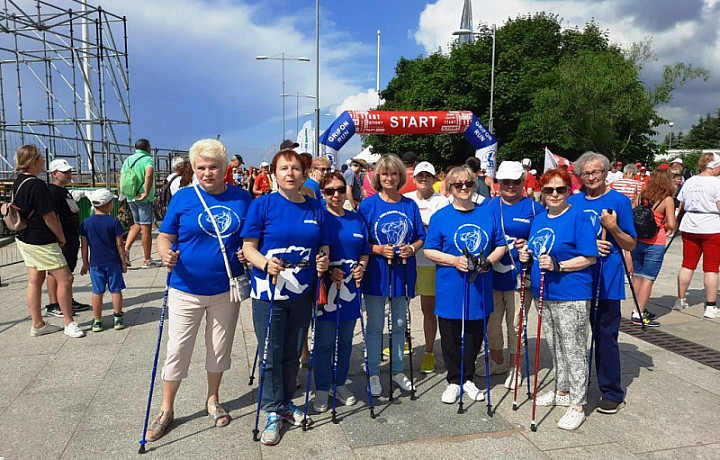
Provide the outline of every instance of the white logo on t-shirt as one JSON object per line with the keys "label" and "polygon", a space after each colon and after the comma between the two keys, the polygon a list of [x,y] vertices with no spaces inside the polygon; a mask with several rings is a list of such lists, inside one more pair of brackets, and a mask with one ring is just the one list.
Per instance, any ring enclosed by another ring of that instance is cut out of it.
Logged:
{"label": "white logo on t-shirt", "polygon": [[555,236],[554,230],[548,227],[546,227],[541,229],[532,236],[528,243],[528,244],[534,255],[549,254],[554,246]]}
{"label": "white logo on t-shirt", "polygon": [[[227,238],[239,230],[241,221],[237,213],[228,207],[223,205],[215,205],[209,207],[217,225],[222,238]],[[217,237],[213,224],[207,211],[203,210],[198,216],[198,225],[205,233],[215,238]]]}
{"label": "white logo on t-shirt", "polygon": [[454,244],[459,252],[463,252],[463,249],[467,249],[471,253],[477,255],[481,248],[485,248],[489,239],[488,234],[479,226],[475,224],[462,224],[456,231],[454,237]]}

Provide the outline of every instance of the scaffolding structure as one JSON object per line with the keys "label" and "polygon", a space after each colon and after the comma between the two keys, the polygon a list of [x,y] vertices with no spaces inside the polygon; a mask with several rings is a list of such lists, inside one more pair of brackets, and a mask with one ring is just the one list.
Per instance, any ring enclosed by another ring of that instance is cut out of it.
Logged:
{"label": "scaffolding structure", "polygon": [[74,167],[80,182],[112,183],[124,157],[133,153],[130,118],[130,96],[127,19],[79,0],[62,0],[66,8],[43,0],[2,0],[3,6],[0,16],[0,175],[7,178],[14,170],[14,152],[20,145],[34,143],[44,150],[47,159],[64,158]]}

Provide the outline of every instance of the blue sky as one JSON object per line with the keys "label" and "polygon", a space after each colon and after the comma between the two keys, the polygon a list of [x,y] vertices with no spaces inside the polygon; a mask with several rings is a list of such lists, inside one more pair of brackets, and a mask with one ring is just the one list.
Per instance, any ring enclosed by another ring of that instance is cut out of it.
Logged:
{"label": "blue sky", "polygon": [[[148,137],[156,147],[187,149],[196,139],[219,136],[232,153],[242,154],[248,163],[257,163],[270,146],[281,143],[281,62],[255,60],[255,55],[309,56],[313,62],[286,62],[286,93],[315,94],[315,0],[103,0],[102,8],[128,18],[133,138]],[[720,99],[720,0],[474,0],[473,21],[501,24],[509,17],[540,11],[556,12],[568,27],[582,26],[593,18],[610,33],[611,40],[625,46],[651,35],[655,43],[658,61],[647,66],[643,79],[654,81],[662,64],[680,60],[709,68],[714,74],[708,83],[691,83],[677,92],[671,104],[658,108],[661,114],[675,123],[674,131],[687,130],[699,117],[718,108]],[[377,28],[382,31],[380,89],[392,78],[395,64],[400,57],[412,58],[433,52],[449,43],[460,22],[463,0],[391,0],[335,1],[321,0],[321,112],[334,115],[320,117],[322,130],[345,108],[368,109],[374,100]],[[295,98],[286,99],[286,137],[295,138]],[[360,150],[359,138],[346,145],[340,153],[342,161]],[[300,98],[300,115],[315,108],[312,99]],[[301,116],[300,125],[309,118]]]}

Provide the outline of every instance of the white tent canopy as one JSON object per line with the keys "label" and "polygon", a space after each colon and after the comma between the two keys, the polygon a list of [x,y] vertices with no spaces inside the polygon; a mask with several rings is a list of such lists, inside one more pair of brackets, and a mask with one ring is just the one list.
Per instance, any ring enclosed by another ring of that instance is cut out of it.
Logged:
{"label": "white tent canopy", "polygon": [[372,145],[368,145],[368,147],[366,148],[357,155],[352,158],[354,158],[363,160],[370,164],[376,163],[380,158],[382,154],[376,154],[372,153]]}

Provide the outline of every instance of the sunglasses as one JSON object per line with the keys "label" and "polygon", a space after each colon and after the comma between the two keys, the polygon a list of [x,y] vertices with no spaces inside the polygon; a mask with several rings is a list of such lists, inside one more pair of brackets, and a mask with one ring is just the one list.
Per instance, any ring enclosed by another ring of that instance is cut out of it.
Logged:
{"label": "sunglasses", "polygon": [[471,180],[472,181],[458,182],[450,184],[450,187],[453,187],[459,190],[460,190],[464,187],[470,189],[475,187],[476,182]]}
{"label": "sunglasses", "polygon": [[543,194],[547,195],[551,195],[555,192],[557,192],[557,194],[562,195],[566,194],[568,190],[568,186],[560,186],[558,187],[543,187],[541,190]]}
{"label": "sunglasses", "polygon": [[346,188],[342,187],[336,188],[328,188],[330,187],[323,189],[323,194],[327,196],[332,196],[336,193],[340,194],[344,194],[346,192]]}
{"label": "sunglasses", "polygon": [[320,171],[324,173],[330,172],[331,170],[331,168],[315,168],[315,170]]}
{"label": "sunglasses", "polygon": [[505,186],[515,185],[516,186],[521,184],[523,180],[519,179],[514,180],[508,179],[503,179],[498,182],[502,185]]}
{"label": "sunglasses", "polygon": [[293,268],[306,268],[310,266],[308,261],[304,260],[294,261],[285,260],[281,260],[281,264],[284,269]]}

